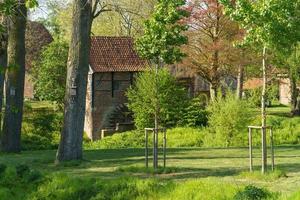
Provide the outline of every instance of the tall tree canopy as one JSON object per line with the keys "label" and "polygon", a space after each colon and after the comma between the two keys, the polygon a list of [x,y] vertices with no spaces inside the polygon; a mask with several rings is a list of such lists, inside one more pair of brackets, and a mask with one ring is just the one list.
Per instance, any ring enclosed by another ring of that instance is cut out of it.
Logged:
{"label": "tall tree canopy", "polygon": [[262,134],[263,138],[262,143],[263,154],[262,165],[262,173],[266,171],[267,160],[266,143],[266,121],[266,105],[265,107],[266,99],[267,75],[267,61],[266,57],[267,53],[267,49],[275,49],[279,51],[289,51],[292,47],[300,38],[300,33],[299,28],[300,23],[299,19],[300,15],[299,6],[299,0],[289,1],[291,0],[264,0],[260,1],[244,0],[238,0],[234,1],[228,0],[219,0],[225,5],[227,13],[229,14],[231,18],[239,22],[241,25],[247,32],[244,43],[249,43],[261,45],[263,49],[262,69],[263,85],[261,102],[262,122]]}
{"label": "tall tree canopy", "polygon": [[155,7],[154,13],[152,14],[151,18],[145,21],[144,35],[136,41],[137,50],[141,56],[156,64],[161,63],[171,64],[175,62],[181,61],[185,54],[181,52],[180,46],[187,43],[187,37],[182,34],[183,31],[187,30],[187,26],[181,22],[184,18],[188,16],[188,12],[181,7],[185,5],[185,0],[158,0],[158,3]]}
{"label": "tall tree canopy", "polygon": [[242,57],[242,50],[233,46],[234,42],[241,39],[244,33],[236,22],[232,21],[228,16],[224,15],[223,5],[217,0],[193,0],[188,3],[187,11],[188,9],[191,13],[190,17],[186,20],[189,27],[187,34],[189,38],[189,44],[186,46],[185,51],[188,55],[187,63],[207,81],[210,83],[210,90],[211,100],[214,100],[218,89],[221,85],[221,79],[229,72],[235,71],[232,66],[236,66],[241,65],[244,60]]}

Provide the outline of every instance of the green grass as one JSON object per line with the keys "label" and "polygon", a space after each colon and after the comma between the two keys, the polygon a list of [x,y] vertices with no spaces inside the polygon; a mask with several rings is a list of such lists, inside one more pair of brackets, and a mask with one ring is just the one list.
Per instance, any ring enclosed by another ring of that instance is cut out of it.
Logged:
{"label": "green grass", "polygon": [[[125,176],[131,176],[141,178],[156,178],[164,180],[174,180],[177,182],[188,180],[214,178],[231,184],[240,185],[254,184],[258,186],[265,187],[274,192],[280,192],[287,195],[297,191],[300,187],[300,159],[299,154],[300,146],[276,147],[276,164],[277,168],[285,172],[288,177],[280,177],[273,179],[266,178],[266,180],[259,178],[241,176],[241,173],[248,171],[248,152],[246,148],[230,148],[226,149],[222,148],[217,149],[201,148],[186,148],[168,149],[167,160],[167,165],[170,170],[165,173],[153,173],[144,169],[144,149],[133,149],[89,150],[84,152],[84,156],[85,160],[81,162],[63,164],[58,166],[54,164],[55,151],[42,151],[24,152],[21,154],[4,154],[0,155],[0,162],[11,166],[20,163],[25,164],[46,174],[59,173],[67,174],[73,177],[110,179],[119,178]],[[260,152],[257,148],[254,152],[254,166],[257,171],[260,167]]]}

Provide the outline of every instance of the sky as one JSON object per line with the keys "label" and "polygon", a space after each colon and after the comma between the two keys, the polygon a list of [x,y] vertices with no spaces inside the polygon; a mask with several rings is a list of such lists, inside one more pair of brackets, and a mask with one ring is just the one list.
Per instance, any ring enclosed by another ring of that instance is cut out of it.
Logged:
{"label": "sky", "polygon": [[40,18],[46,18],[49,12],[47,5],[47,3],[52,2],[50,1],[55,2],[57,2],[65,4],[66,3],[70,2],[70,0],[38,0],[39,6],[36,8],[29,11],[29,16],[30,20],[36,20]]}
{"label": "sky", "polygon": [[33,9],[29,11],[29,16],[30,20],[36,20],[40,18],[46,18],[47,15],[49,11],[48,11],[46,3],[47,0],[39,0],[39,4],[38,8]]}

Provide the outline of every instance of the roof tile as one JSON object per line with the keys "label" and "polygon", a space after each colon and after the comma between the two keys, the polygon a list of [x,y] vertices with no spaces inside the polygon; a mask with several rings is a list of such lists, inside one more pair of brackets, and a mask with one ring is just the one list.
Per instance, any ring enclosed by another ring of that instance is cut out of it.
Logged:
{"label": "roof tile", "polygon": [[134,49],[134,43],[132,38],[128,37],[114,37],[98,36],[93,38],[92,36],[91,41],[90,64],[94,72],[128,72],[141,71],[146,70],[147,62],[139,57]]}

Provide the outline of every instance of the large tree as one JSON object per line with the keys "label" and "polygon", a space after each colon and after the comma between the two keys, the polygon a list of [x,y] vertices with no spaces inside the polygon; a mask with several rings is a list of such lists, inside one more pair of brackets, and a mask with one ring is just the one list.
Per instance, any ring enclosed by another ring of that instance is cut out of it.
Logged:
{"label": "large tree", "polygon": [[92,0],[74,0],[73,9],[73,23],[71,41],[69,47],[69,54],[67,66],[67,78],[65,98],[65,104],[63,128],[62,130],[60,143],[57,154],[57,162],[80,159],[82,158],[82,148],[83,134],[85,111],[85,103],[87,84],[87,77],[89,66],[90,36],[92,20]]}
{"label": "large tree", "polygon": [[245,65],[244,58],[242,58],[242,49],[233,46],[234,42],[240,39],[244,33],[244,31],[240,29],[238,24],[230,19],[228,16],[224,15],[223,5],[217,0],[193,0],[189,2],[187,9],[192,13],[187,20],[187,24],[189,25],[189,30],[187,34],[189,38],[189,42],[184,50],[188,55],[187,64],[206,80],[210,85],[210,92],[211,100],[215,100],[217,91],[221,85],[221,79],[229,73],[234,74],[239,66],[240,74],[239,78],[242,79],[243,69],[242,67]]}
{"label": "large tree", "polygon": [[290,49],[300,38],[299,27],[300,23],[299,18],[299,1],[281,0],[265,0],[261,1],[243,0],[220,0],[226,6],[226,10],[232,18],[240,23],[240,24],[247,32],[244,42],[253,44],[260,45],[262,49],[262,71],[263,83],[261,103],[262,127],[262,173],[265,173],[267,164],[266,134],[266,103],[267,81],[267,49],[274,49],[281,51]]}
{"label": "large tree", "polygon": [[2,115],[3,97],[4,81],[5,75],[5,70],[7,66],[7,35],[8,37],[7,30],[7,18],[3,15],[1,15],[0,18],[0,132],[2,129]]}
{"label": "large tree", "polygon": [[25,36],[26,22],[27,10],[25,4],[25,0],[21,0],[19,1],[13,2],[14,7],[13,11],[9,17],[8,24],[8,40],[7,59],[8,69],[6,73],[5,87],[6,95],[6,102],[4,118],[3,127],[2,146],[2,150],[6,152],[19,152],[21,149],[20,139],[21,137],[21,130],[23,109],[24,91],[25,65]]}

